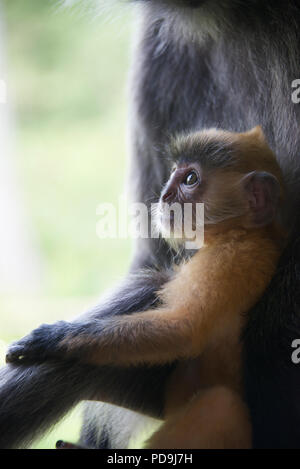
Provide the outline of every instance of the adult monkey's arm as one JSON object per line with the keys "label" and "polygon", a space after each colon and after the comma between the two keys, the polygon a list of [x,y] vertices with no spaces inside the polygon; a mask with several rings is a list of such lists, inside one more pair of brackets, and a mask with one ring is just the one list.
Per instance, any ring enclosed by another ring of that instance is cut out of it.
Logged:
{"label": "adult monkey's arm", "polygon": [[53,362],[46,365],[36,365],[28,367],[15,367],[8,365],[0,370],[0,449],[28,446],[39,437],[78,403],[83,399],[94,400],[101,400],[136,410],[157,418],[162,417],[163,405],[163,393],[165,380],[172,367],[152,367],[150,371],[143,368],[99,368],[81,365],[69,362]]}

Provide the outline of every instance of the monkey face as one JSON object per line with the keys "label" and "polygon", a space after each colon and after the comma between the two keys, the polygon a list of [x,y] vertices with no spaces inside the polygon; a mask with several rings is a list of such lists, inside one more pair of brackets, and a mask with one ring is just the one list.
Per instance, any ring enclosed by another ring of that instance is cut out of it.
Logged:
{"label": "monkey face", "polygon": [[[188,238],[187,233],[189,230],[195,232],[200,222],[197,218],[199,213],[197,210],[197,204],[202,203],[205,187],[200,163],[194,162],[192,163],[183,163],[175,166],[165,187],[162,192],[158,206],[157,217],[157,223],[163,235],[169,234],[179,242]],[[202,223],[201,228],[204,228]]]}
{"label": "monkey face", "polygon": [[[231,170],[202,168],[201,164],[196,161],[191,162],[183,162],[179,163],[174,167],[169,179],[161,194],[157,216],[157,222],[163,235],[170,233],[176,240],[186,240],[186,233],[189,229],[194,232],[203,229],[203,222],[207,225],[215,225],[229,218],[236,217],[245,214],[247,210],[247,205],[240,182],[242,178],[241,173]],[[201,210],[198,210],[199,204],[203,204],[204,214],[204,220],[199,220],[198,216]]]}
{"label": "monkey face", "polygon": [[[282,191],[282,183],[280,169],[273,154],[265,141],[261,128],[257,127],[248,132],[238,134],[211,129],[179,137],[171,140],[168,151],[175,164],[169,179],[161,194],[156,216],[158,228],[164,237],[169,238],[169,234],[178,240],[187,241],[187,228],[193,233],[203,229],[203,223],[206,229],[210,229],[211,225],[218,225],[220,230],[230,228],[230,223],[245,228],[254,228],[264,226],[272,222],[277,214]],[[199,226],[199,204],[204,204],[204,215]]]}

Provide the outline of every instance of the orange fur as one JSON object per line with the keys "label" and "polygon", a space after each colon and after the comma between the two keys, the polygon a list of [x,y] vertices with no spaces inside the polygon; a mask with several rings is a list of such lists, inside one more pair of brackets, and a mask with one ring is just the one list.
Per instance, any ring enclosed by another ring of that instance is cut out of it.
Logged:
{"label": "orange fur", "polygon": [[239,394],[229,388],[221,386],[212,387],[200,392],[191,399],[169,418],[166,422],[150,439],[146,445],[147,448],[163,449],[227,449],[247,449],[251,448],[251,426],[248,409]]}

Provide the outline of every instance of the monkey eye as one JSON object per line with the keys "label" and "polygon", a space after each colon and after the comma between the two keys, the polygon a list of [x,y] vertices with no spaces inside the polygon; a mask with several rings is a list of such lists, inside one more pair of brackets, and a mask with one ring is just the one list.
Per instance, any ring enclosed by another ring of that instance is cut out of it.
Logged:
{"label": "monkey eye", "polygon": [[191,171],[186,177],[184,181],[184,184],[188,186],[191,186],[198,182],[198,176],[196,172],[195,171]]}

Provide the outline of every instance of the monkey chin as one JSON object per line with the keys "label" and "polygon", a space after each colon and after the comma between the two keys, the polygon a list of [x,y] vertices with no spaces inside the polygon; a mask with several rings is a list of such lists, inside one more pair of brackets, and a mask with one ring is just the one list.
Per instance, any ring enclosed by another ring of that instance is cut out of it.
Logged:
{"label": "monkey chin", "polygon": [[177,222],[179,221],[175,220],[171,213],[168,216],[161,211],[156,214],[155,223],[157,232],[159,233],[174,250],[179,251],[185,241],[183,233],[183,221]]}
{"label": "monkey chin", "polygon": [[179,252],[184,248],[184,249],[196,251],[202,248],[204,244],[204,238],[202,229],[199,233],[195,229],[190,237],[190,234],[186,235],[184,228],[184,223],[183,219],[180,223],[175,221],[173,217],[166,217],[161,216],[159,222],[157,225],[157,229],[160,234],[174,251]]}

